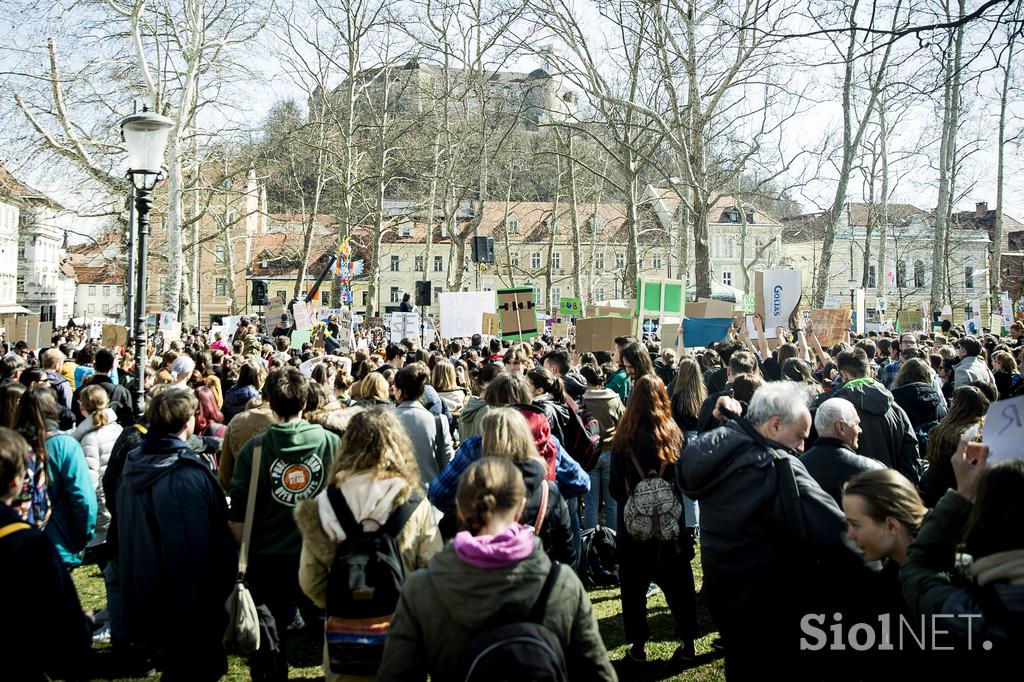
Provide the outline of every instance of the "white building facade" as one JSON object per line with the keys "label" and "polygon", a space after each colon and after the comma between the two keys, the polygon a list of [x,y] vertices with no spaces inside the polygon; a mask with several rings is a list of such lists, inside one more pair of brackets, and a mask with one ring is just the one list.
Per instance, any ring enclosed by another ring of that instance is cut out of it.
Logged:
{"label": "white building facade", "polygon": [[20,210],[16,200],[0,197],[0,306],[13,306],[17,303],[18,289],[19,217]]}

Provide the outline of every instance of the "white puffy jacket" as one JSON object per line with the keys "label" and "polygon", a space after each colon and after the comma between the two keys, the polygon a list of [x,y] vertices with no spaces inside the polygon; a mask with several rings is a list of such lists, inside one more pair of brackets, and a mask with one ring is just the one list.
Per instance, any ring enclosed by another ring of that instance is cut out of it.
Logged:
{"label": "white puffy jacket", "polygon": [[92,414],[86,418],[76,429],[73,435],[80,443],[83,449],[97,497],[98,506],[95,536],[89,546],[101,545],[105,541],[110,519],[110,514],[106,507],[102,481],[114,445],[123,428],[117,424],[115,411],[106,408],[107,424],[99,428],[95,427]]}

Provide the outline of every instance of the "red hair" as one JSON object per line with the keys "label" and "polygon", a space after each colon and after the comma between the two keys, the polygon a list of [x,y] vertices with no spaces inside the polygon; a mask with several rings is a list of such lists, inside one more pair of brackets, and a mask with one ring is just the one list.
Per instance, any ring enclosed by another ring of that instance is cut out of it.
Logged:
{"label": "red hair", "polygon": [[195,433],[198,435],[204,434],[209,426],[214,423],[224,424],[224,417],[217,405],[215,396],[211,390],[205,386],[199,386],[193,390],[198,402],[196,416]]}
{"label": "red hair", "polygon": [[656,375],[648,374],[639,378],[629,396],[625,412],[616,428],[612,443],[612,451],[625,455],[636,455],[635,444],[640,434],[649,434],[660,460],[668,464],[674,463],[679,457],[683,440],[683,435],[672,416],[670,400],[662,381]]}

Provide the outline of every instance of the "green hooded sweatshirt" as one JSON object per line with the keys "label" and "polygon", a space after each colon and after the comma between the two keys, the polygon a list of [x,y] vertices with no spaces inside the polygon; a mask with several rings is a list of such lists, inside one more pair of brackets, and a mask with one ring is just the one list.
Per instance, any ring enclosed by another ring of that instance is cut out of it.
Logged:
{"label": "green hooded sweatshirt", "polygon": [[[300,420],[287,424],[272,424],[263,435],[261,459],[250,551],[250,558],[263,557],[299,556],[303,539],[292,516],[299,501],[315,498],[323,489],[335,454],[340,444],[340,439],[334,434],[304,420]],[[230,521],[244,523],[255,439],[251,439],[242,447],[236,462],[229,491],[231,500]]]}

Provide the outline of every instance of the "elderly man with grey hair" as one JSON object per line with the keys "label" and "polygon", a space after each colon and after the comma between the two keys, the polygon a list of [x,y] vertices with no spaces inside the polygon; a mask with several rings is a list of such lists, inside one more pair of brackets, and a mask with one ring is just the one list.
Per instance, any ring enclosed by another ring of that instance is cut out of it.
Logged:
{"label": "elderly man with grey hair", "polygon": [[846,539],[847,523],[837,504],[812,478],[797,457],[811,428],[810,397],[803,383],[782,381],[768,383],[756,390],[744,417],[740,417],[740,403],[728,397],[719,398],[714,412],[730,419],[723,426],[700,435],[688,445],[676,465],[684,493],[700,503],[700,533],[704,586],[712,616],[724,639],[727,679],[760,679],[766,660],[802,676],[822,661],[799,649],[801,618],[808,613],[854,613],[854,606],[861,602],[871,576],[855,547]]}
{"label": "elderly man with grey hair", "polygon": [[868,470],[885,468],[876,460],[856,454],[860,432],[860,418],[852,403],[841,398],[831,398],[821,403],[814,416],[814,425],[819,437],[800,459],[809,473],[828,494],[841,506],[842,488],[846,481],[855,475]]}

